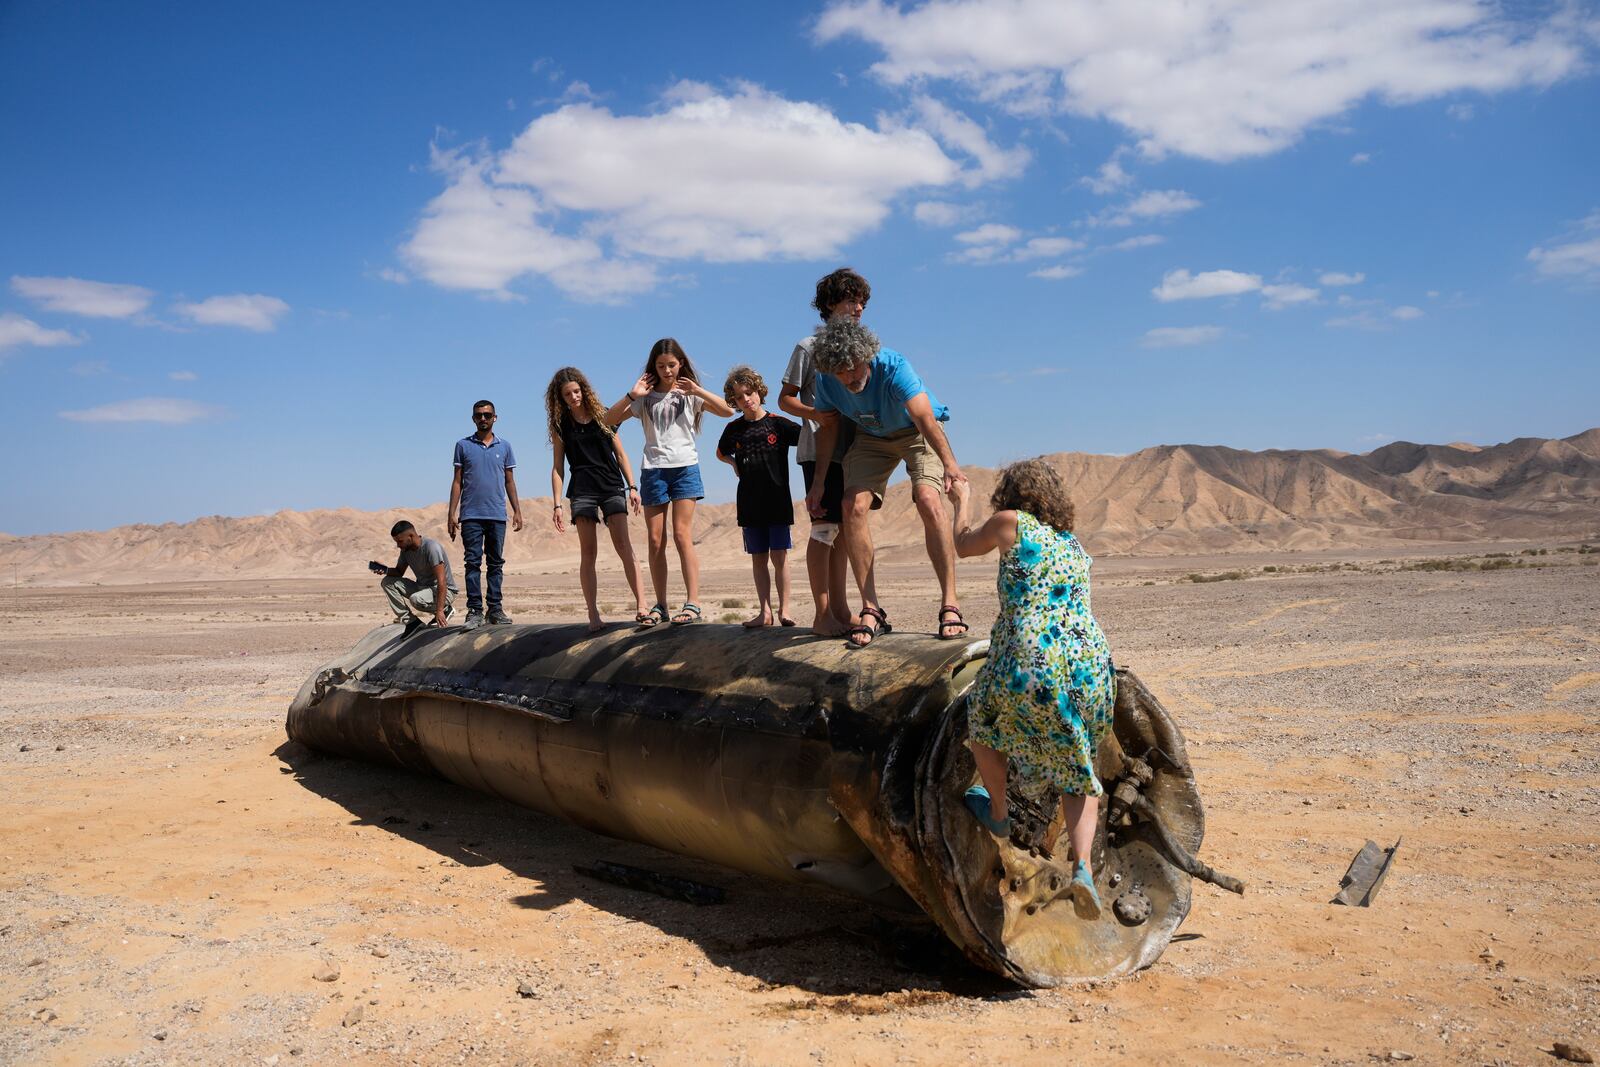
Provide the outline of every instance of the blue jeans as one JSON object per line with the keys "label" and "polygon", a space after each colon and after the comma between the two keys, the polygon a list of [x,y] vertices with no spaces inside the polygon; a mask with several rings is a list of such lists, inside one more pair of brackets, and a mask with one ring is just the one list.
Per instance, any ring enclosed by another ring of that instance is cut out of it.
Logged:
{"label": "blue jeans", "polygon": [[480,564],[487,563],[487,601],[490,612],[500,608],[502,601],[502,587],[503,551],[506,527],[506,521],[463,519],[460,523],[464,549],[464,564],[468,612],[481,612],[485,604],[481,592]]}

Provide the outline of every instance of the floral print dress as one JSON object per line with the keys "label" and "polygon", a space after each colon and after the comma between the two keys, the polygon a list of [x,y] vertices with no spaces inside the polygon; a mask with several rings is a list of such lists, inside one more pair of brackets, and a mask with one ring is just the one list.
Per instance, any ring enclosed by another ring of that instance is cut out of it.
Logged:
{"label": "floral print dress", "polygon": [[1098,744],[1112,722],[1116,680],[1108,644],[1090,609],[1090,557],[1071,533],[1058,531],[1025,512],[1018,511],[1016,544],[1000,560],[998,582],[1000,611],[992,632],[989,652],[968,695],[971,739],[1011,756],[1024,779],[1049,783],[1068,794],[1099,796],[1104,791],[1093,770]]}

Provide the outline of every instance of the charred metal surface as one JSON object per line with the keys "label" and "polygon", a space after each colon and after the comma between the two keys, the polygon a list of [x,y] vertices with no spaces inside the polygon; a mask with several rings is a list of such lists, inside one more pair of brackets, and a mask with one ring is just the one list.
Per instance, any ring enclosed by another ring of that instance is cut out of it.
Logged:
{"label": "charred metal surface", "polygon": [[1356,855],[1341,882],[1341,889],[1331,902],[1339,905],[1368,907],[1375,896],[1390,868],[1394,857],[1402,841],[1398,838],[1394,846],[1384,849],[1371,840],[1366,841],[1363,847]]}
{"label": "charred metal surface", "polygon": [[1146,917],[1132,924],[1109,906],[1098,921],[1078,919],[1070,902],[1065,854],[1055,855],[1062,827],[1054,795],[1022,789],[1013,841],[997,842],[964,811],[961,794],[977,779],[966,741],[965,695],[988,644],[945,642],[923,635],[888,634],[863,653],[790,629],[754,630],[704,624],[640,631],[620,625],[591,636],[580,626],[500,626],[473,631],[427,630],[402,640],[398,626],[381,627],[307,681],[288,711],[288,735],[314,749],[435,774],[593,830],[778,879],[822,885],[895,909],[924,911],[971,961],[1028,986],[1127,972],[1155,961],[1189,908],[1187,867],[1201,843],[1204,819],[1181,735],[1167,713],[1130,672],[1120,671],[1113,733],[1102,747],[1097,770],[1112,796],[1128,799],[1104,805],[1093,857],[1104,900],[1142,898]]}

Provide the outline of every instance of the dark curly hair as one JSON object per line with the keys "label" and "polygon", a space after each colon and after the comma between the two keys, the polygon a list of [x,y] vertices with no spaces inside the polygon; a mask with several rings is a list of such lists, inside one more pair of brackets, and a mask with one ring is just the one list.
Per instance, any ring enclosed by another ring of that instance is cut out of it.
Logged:
{"label": "dark curly hair", "polygon": [[1039,457],[1010,464],[1001,471],[990,500],[992,509],[997,512],[1005,510],[1024,511],[1060,532],[1071,532],[1075,518],[1075,507],[1061,475],[1045,458]]}
{"label": "dark curly hair", "polygon": [[832,309],[839,303],[848,299],[858,299],[864,307],[870,299],[871,287],[865,278],[849,267],[842,267],[818,280],[812,305],[824,321],[828,321]]}

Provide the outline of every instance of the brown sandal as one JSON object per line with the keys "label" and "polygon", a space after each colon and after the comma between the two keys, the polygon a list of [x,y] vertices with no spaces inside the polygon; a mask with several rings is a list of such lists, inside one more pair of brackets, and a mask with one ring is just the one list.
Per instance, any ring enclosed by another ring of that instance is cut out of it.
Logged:
{"label": "brown sandal", "polygon": [[[846,631],[847,647],[858,650],[868,647],[877,636],[893,632],[893,628],[884,612],[879,607],[863,607],[859,615],[863,620],[870,618],[875,619],[878,625],[874,627],[860,624],[851,627]],[[853,639],[863,635],[867,640],[858,642]]]}
{"label": "brown sandal", "polygon": [[[940,609],[938,627],[938,638],[942,640],[951,640],[960,638],[969,632],[970,628],[958,607],[946,605]],[[959,631],[952,634],[946,634],[946,629],[951,627],[960,627]],[[946,620],[946,615],[954,615],[953,619]]]}

